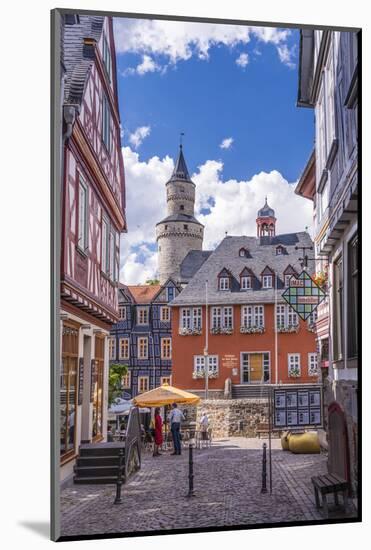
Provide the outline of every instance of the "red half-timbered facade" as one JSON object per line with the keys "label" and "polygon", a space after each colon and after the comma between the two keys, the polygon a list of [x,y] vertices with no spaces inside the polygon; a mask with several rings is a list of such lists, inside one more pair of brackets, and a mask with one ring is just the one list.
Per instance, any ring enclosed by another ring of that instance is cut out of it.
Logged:
{"label": "red half-timbered facade", "polygon": [[101,441],[105,439],[108,378],[108,336],[112,324],[118,321],[118,295],[120,234],[126,231],[124,169],[120,141],[120,122],[117,91],[115,50],[112,21],[110,17],[80,15],[64,15],[62,38],[63,66],[65,71],[63,92],[63,167],[61,197],[62,208],[61,277],[61,333],[62,341],[61,394],[61,461],[64,466],[62,478],[71,473],[74,460],[81,442]]}

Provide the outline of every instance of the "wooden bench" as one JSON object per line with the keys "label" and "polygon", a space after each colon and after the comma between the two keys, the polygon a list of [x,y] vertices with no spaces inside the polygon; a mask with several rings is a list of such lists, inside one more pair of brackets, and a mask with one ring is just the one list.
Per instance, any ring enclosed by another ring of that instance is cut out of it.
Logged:
{"label": "wooden bench", "polygon": [[256,434],[260,439],[261,434],[269,434],[269,423],[267,422],[263,422],[265,423],[259,423],[257,426],[256,430]]}
{"label": "wooden bench", "polygon": [[316,506],[319,509],[321,505],[319,497],[319,493],[321,494],[323,511],[327,517],[328,515],[328,508],[327,495],[333,493],[336,507],[339,505],[338,493],[342,493],[344,509],[346,510],[348,505],[348,498],[349,484],[347,481],[336,474],[325,474],[327,475],[315,476],[311,478],[314,487]]}

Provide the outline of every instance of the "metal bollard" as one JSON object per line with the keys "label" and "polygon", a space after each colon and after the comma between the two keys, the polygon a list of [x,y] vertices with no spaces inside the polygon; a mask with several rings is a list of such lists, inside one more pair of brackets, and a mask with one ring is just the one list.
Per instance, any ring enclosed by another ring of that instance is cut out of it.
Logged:
{"label": "metal bollard", "polygon": [[115,499],[114,504],[121,504],[122,502],[121,493],[122,483],[123,485],[122,476],[122,465],[124,453],[124,449],[120,447],[119,454],[119,458],[118,475],[116,483],[116,495]]}
{"label": "metal bollard", "polygon": [[262,486],[261,493],[266,493],[267,491],[266,480],[267,482],[267,470],[266,468],[267,464],[266,452],[267,448],[267,444],[263,442],[263,449],[262,468]]}
{"label": "metal bollard", "polygon": [[194,484],[193,463],[193,453],[194,439],[190,439],[189,444],[189,491],[187,497],[193,497],[195,496],[194,489]]}

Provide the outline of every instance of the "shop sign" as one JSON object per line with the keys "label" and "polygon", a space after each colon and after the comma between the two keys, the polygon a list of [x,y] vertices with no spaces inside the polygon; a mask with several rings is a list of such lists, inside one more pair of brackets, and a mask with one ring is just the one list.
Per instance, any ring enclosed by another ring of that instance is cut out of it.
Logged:
{"label": "shop sign", "polygon": [[222,366],[226,368],[234,368],[238,367],[238,358],[236,355],[232,354],[226,354],[222,356]]}
{"label": "shop sign", "polygon": [[282,294],[282,296],[287,303],[294,309],[301,319],[306,320],[317,308],[320,303],[325,299],[326,295],[324,291],[319,287],[306,271],[302,271],[298,277],[293,276],[291,277],[289,286]]}

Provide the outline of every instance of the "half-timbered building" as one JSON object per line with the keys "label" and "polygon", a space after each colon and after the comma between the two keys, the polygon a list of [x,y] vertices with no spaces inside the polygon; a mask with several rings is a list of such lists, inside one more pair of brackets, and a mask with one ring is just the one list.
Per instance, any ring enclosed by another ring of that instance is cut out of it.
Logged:
{"label": "half-timbered building", "polygon": [[130,398],[162,384],[171,382],[172,361],[171,309],[168,304],[179,294],[181,289],[171,278],[163,285],[149,285],[127,286],[120,284],[119,293],[119,322],[112,327],[109,348],[109,358],[111,364],[116,363],[124,364],[129,367],[126,375],[123,380],[123,388],[126,397]]}
{"label": "half-timbered building", "polygon": [[63,115],[63,169],[61,191],[62,219],[61,236],[61,376],[60,399],[60,435],[61,477],[66,478],[72,470],[80,442],[98,442],[104,440],[106,433],[108,372],[108,339],[110,328],[118,319],[119,234],[126,230],[124,170],[120,144],[120,124],[117,93],[115,50],[112,21],[111,17],[65,14],[63,18],[62,39],[62,62],[64,70],[62,111]]}

